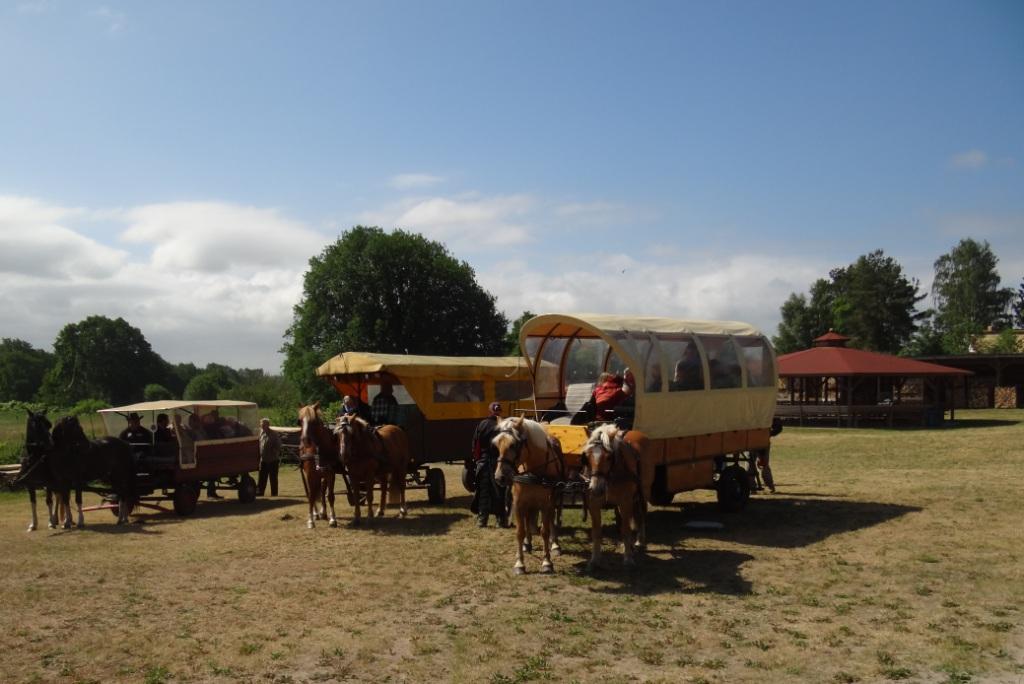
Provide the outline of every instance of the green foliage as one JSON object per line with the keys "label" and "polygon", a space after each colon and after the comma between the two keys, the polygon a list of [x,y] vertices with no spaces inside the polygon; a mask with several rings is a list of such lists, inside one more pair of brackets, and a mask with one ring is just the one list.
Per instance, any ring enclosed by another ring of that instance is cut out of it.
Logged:
{"label": "green foliage", "polygon": [[1013,317],[1013,326],[1024,329],[1024,278],[1013,296],[1011,306]]}
{"label": "green foliage", "polygon": [[1013,293],[1010,288],[1000,288],[1000,277],[996,269],[998,260],[987,241],[978,242],[970,238],[965,238],[949,253],[939,257],[934,264],[935,276],[932,287],[932,294],[936,308],[936,327],[942,332],[944,349],[948,353],[966,353],[972,338],[990,326],[1003,327],[1009,323],[1008,309]]}
{"label": "green foliage", "polygon": [[930,319],[926,319],[919,325],[917,330],[909,341],[900,352],[901,355],[915,357],[940,355],[944,353],[942,333],[936,329]]}
{"label": "green foliage", "polygon": [[193,363],[180,363],[178,364],[169,365],[166,381],[167,388],[177,397],[182,396],[189,381],[202,371]]}
{"label": "green foliage", "polygon": [[471,266],[454,258],[443,245],[415,234],[399,230],[388,233],[379,228],[356,226],[312,259],[305,277],[302,300],[295,306],[292,324],[286,332],[284,371],[304,399],[329,399],[334,394],[329,385],[315,376],[315,369],[328,358],[343,351],[453,355],[500,355],[508,321],[496,310],[494,297],[479,286]]}
{"label": "green foliage", "polygon": [[222,390],[228,389],[231,383],[223,382],[224,378],[215,373],[208,373],[204,372],[197,375],[190,380],[183,393],[183,399],[188,400],[207,400],[217,398]]}
{"label": "green foliage", "polygon": [[34,348],[29,343],[19,339],[3,338],[0,342],[0,401],[20,400],[27,401],[34,397],[40,386],[46,373],[53,364],[53,355]]}
{"label": "green foliage", "polygon": [[849,266],[833,269],[827,279],[820,279],[811,285],[809,301],[804,294],[791,294],[780,310],[782,319],[773,343],[779,353],[787,353],[809,348],[814,338],[834,329],[853,338],[853,346],[894,354],[910,340],[916,328],[916,321],[923,315],[916,311],[916,305],[925,296],[918,293],[918,282],[906,277],[900,264],[880,249],[860,257]]}
{"label": "green foliage", "polygon": [[146,385],[143,391],[143,397],[145,401],[149,401],[170,400],[175,398],[174,393],[163,385],[156,383],[151,383]]}
{"label": "green foliage", "polygon": [[506,354],[512,356],[519,356],[521,352],[519,341],[520,332],[523,326],[527,321],[536,316],[536,314],[528,310],[522,313],[518,318],[513,321],[508,332],[505,336],[503,346]]}
{"label": "green foliage", "polygon": [[102,400],[96,399],[83,399],[70,408],[69,412],[73,415],[78,416],[94,414],[99,410],[110,407],[107,403]]}
{"label": "green foliage", "polygon": [[266,376],[253,379],[219,391],[217,399],[230,399],[256,402],[262,409],[271,407],[284,408],[294,413],[297,406],[300,402],[299,396],[293,385],[284,376]]}
{"label": "green foliage", "polygon": [[168,366],[152,349],[139,329],[132,326],[122,318],[112,319],[101,316],[91,316],[78,323],[66,325],[59,333],[54,344],[55,364],[46,374],[40,394],[48,402],[67,405],[88,397],[100,398],[114,405],[130,403],[141,400],[145,384],[163,381]]}
{"label": "green foliage", "polygon": [[1012,328],[1004,328],[998,335],[994,343],[982,350],[978,350],[988,353],[999,354],[1013,354],[1021,351],[1018,341],[1017,335]]}

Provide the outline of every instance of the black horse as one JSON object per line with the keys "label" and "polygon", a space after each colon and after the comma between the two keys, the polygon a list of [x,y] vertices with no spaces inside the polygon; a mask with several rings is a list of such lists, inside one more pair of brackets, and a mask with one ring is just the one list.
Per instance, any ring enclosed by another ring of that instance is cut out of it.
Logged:
{"label": "black horse", "polygon": [[[66,508],[70,509],[70,491],[74,488],[78,515],[78,527],[84,526],[84,516],[82,510],[82,493],[91,482],[98,481],[109,485],[118,500],[118,524],[128,522],[128,515],[135,501],[135,465],[130,444],[118,438],[108,437],[90,441],[86,435],[77,417],[67,416],[58,421],[52,432],[52,451],[48,461],[51,486],[60,496]],[[71,526],[69,509],[65,527]]]}
{"label": "black horse", "polygon": [[53,504],[53,491],[49,460],[53,447],[50,431],[52,425],[43,412],[35,413],[29,410],[26,425],[26,436],[25,451],[21,460],[19,473],[14,481],[14,486],[23,486],[28,490],[32,513],[28,531],[35,531],[38,526],[36,492],[37,488],[45,490],[50,529],[56,528],[57,522],[57,512]]}

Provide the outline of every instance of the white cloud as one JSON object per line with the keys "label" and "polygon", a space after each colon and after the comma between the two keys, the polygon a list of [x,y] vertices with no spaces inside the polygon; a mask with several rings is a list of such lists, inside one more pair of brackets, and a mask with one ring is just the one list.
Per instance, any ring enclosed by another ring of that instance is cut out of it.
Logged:
{"label": "white cloud", "polygon": [[283,217],[277,210],[243,206],[220,202],[177,202],[142,206],[123,212],[123,219],[130,225],[120,236],[126,242],[153,247],[152,265],[160,270],[212,273],[223,273],[233,271],[250,272],[254,269],[267,269],[304,267],[310,256],[320,252],[326,237],[309,229],[300,223]]}
{"label": "white cloud", "polygon": [[118,33],[123,30],[127,24],[127,18],[125,14],[119,10],[113,9],[106,5],[102,5],[92,10],[90,14],[103,22],[106,26],[108,33]]}
{"label": "white cloud", "polygon": [[[310,257],[320,252],[329,239],[272,210],[214,202],[154,204],[120,211],[90,211],[60,207],[32,199],[0,196],[0,331],[46,348],[63,326],[91,315],[120,316],[142,330],[156,351],[171,361],[214,362],[278,370],[283,332],[291,322],[292,308],[301,297],[302,277]],[[127,223],[120,237],[131,251],[107,246],[88,234],[97,215]]]}
{"label": "white cloud", "polygon": [[537,203],[529,195],[481,197],[470,195],[451,198],[447,197],[409,198],[383,210],[366,212],[360,215],[360,222],[412,230],[444,243],[453,250],[474,250],[484,247],[504,246],[524,243],[530,239],[530,231],[526,224],[527,215]]}
{"label": "white cloud", "polygon": [[41,14],[50,12],[54,10],[55,6],[53,0],[30,0],[20,3],[17,7],[17,12],[24,14]]}
{"label": "white cloud", "polygon": [[975,148],[955,154],[949,159],[949,165],[954,168],[961,169],[975,170],[983,167],[988,164],[989,158],[987,154],[981,150]]}
{"label": "white cloud", "polygon": [[393,176],[389,181],[389,185],[396,189],[403,190],[418,189],[433,186],[444,182],[445,178],[434,175],[419,173],[407,173]]}
{"label": "white cloud", "polygon": [[525,310],[557,312],[600,312],[639,315],[644,314],[693,319],[740,320],[757,325],[767,334],[774,334],[779,318],[779,307],[792,291],[801,292],[827,269],[827,265],[809,263],[804,259],[754,255],[734,255],[713,259],[692,259],[673,262],[649,260],[639,261],[626,254],[580,254],[563,262],[558,273],[544,273],[532,268],[524,261],[511,261],[478,273],[482,284],[497,296],[499,305],[512,319]]}

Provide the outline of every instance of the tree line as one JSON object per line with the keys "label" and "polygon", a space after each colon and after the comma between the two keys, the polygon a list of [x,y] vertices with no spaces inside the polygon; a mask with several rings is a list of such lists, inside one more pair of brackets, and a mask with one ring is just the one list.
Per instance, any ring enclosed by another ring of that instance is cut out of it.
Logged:
{"label": "tree line", "polygon": [[[65,326],[57,336],[49,353],[20,339],[0,340],[0,401],[33,401],[67,407],[89,399],[112,406],[158,399],[245,399],[267,407],[294,407],[299,401],[338,401],[333,389],[314,372],[330,356],[346,351],[465,356],[518,355],[518,330],[533,314],[528,310],[511,323],[496,307],[496,298],[479,285],[471,265],[454,257],[444,245],[412,232],[355,226],[311,258],[290,326],[284,332],[282,375],[212,363],[201,368],[193,363],[169,363],[153,350],[142,331],[123,319],[95,315]],[[934,308],[918,309],[926,295],[895,259],[878,249],[810,284],[810,296],[793,293],[781,307],[782,321],[773,340],[779,353],[808,348],[814,338],[832,328],[852,337],[855,346],[883,352],[919,355],[965,352],[974,336],[990,327],[1024,326],[1024,282],[1017,292],[1000,286],[996,257],[987,243],[966,239],[935,262],[935,282],[931,291]]]}
{"label": "tree line", "polygon": [[809,295],[792,293],[781,307],[781,321],[773,341],[778,353],[783,354],[808,348],[816,337],[832,329],[852,338],[851,346],[879,352],[917,356],[967,353],[979,335],[990,329],[1002,333],[995,344],[977,351],[1015,352],[1017,341],[1011,330],[1013,326],[1024,327],[1024,279],[1017,290],[1002,287],[997,267],[998,259],[988,242],[966,238],[934,262],[934,278],[931,290],[932,307],[918,308],[930,293],[922,292],[918,280],[907,277],[899,263],[879,250],[861,256],[852,264],[830,270],[828,278],[820,278],[810,285]]}

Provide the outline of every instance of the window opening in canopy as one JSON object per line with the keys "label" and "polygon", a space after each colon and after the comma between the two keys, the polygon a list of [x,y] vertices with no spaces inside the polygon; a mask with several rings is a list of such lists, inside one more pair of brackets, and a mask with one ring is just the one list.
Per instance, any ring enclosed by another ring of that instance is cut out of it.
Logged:
{"label": "window opening in canopy", "polygon": [[771,351],[765,339],[760,337],[737,337],[733,338],[740,347],[747,373],[747,387],[768,387],[773,386],[774,374],[774,366]]}
{"label": "window opening in canopy", "polygon": [[739,357],[732,339],[728,336],[716,335],[701,335],[700,339],[708,358],[711,389],[733,388],[742,386],[742,372]]}
{"label": "window opening in canopy", "polygon": [[539,361],[535,369],[535,385],[538,397],[560,396],[561,392],[559,371],[560,371],[563,354],[568,342],[568,338],[548,338],[539,351]]}
{"label": "window opening in canopy", "polygon": [[565,386],[594,383],[602,371],[609,347],[607,342],[599,338],[581,338],[577,337],[572,340],[566,356],[564,382]]}
{"label": "window opening in canopy", "polygon": [[704,369],[698,346],[692,335],[664,334],[658,334],[657,339],[663,355],[667,362],[670,373],[669,392],[703,390],[705,386]]}

